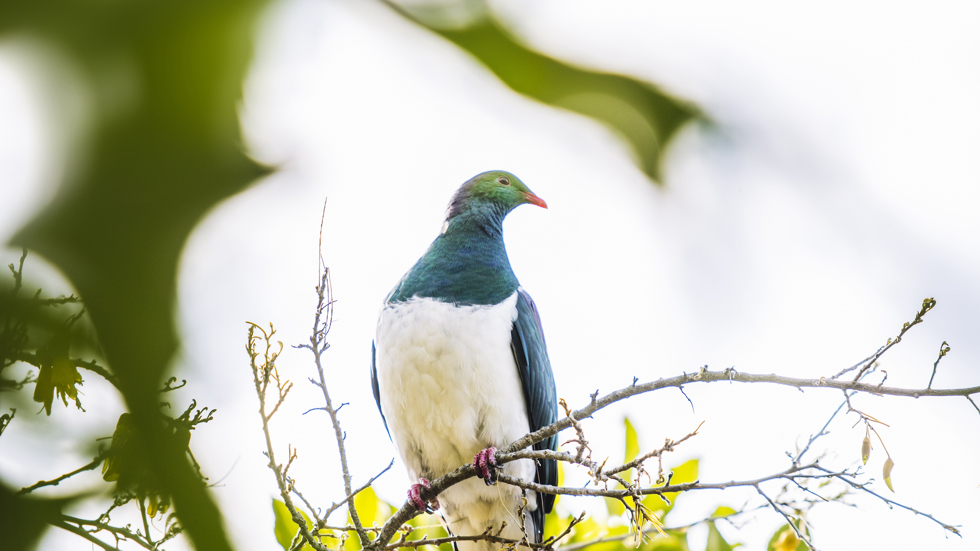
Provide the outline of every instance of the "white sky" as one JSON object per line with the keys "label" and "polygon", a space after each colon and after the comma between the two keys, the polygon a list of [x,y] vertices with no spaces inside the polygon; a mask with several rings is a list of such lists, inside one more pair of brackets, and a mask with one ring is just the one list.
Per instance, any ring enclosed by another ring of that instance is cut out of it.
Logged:
{"label": "white sky", "polygon": [[[258,159],[282,166],[282,171],[216,208],[192,235],[182,264],[179,307],[185,346],[182,374],[192,382],[179,398],[219,408],[217,419],[194,436],[195,451],[212,479],[226,477],[216,492],[241,549],[270,549],[274,544],[269,500],[275,488],[264,458],[244,347],[246,321],[275,323],[285,344],[304,342],[312,322],[318,233],[323,198],[328,198],[323,248],[339,303],[328,358],[334,399],[349,403],[342,412],[356,481],[364,481],[394,458],[369,389],[368,361],[377,311],[385,295],[437,234],[450,193],[473,174],[495,168],[511,170],[549,203],[548,211],[523,207],[509,217],[505,231],[512,265],[541,310],[560,396],[580,407],[594,391],[696,370],[699,365],[807,377],[827,376],[871,353],[913,316],[924,297],[935,296],[939,306],[884,359],[889,385],[923,387],[942,340],[951,344],[934,386],[975,386],[980,322],[980,196],[973,152],[980,150],[980,9],[960,2],[788,4],[784,3],[500,2],[500,14],[531,44],[562,59],[650,79],[697,101],[720,123],[718,132],[689,127],[670,151],[665,189],[654,188],[630,162],[627,149],[600,124],[517,97],[451,45],[400,20],[372,2],[288,0],[275,5],[265,21],[242,112],[248,146]],[[811,515],[819,549],[978,549],[980,418],[967,401],[861,398],[859,407],[892,425],[881,432],[895,461],[896,500],[964,528],[964,538],[945,539],[936,523],[857,497],[858,509],[824,504]],[[839,393],[719,385],[688,388],[696,413],[676,391],[660,392],[605,411],[586,426],[597,458],[622,456],[622,416],[631,415],[645,449],[684,435],[705,420],[701,435],[680,447],[667,464],[700,456],[702,482],[754,478],[786,467],[784,453],[821,426],[839,402]],[[33,85],[18,50],[0,47],[0,164],[6,204],[0,205],[0,237],[7,239],[49,195],[51,145],[45,144]],[[294,474],[305,494],[326,506],[343,495],[326,416],[301,412],[317,406],[308,352],[286,350],[279,368],[298,384],[277,428],[282,451],[290,441],[301,451]],[[858,460],[862,432],[850,417],[834,424],[824,440],[828,465],[842,469]],[[35,446],[21,458],[0,458],[0,469],[18,484],[34,482],[22,465],[72,469],[88,452],[47,454]],[[701,519],[720,505],[741,506],[752,492],[694,493],[681,499],[671,525]],[[110,399],[89,406],[90,414],[60,410],[51,418],[94,435],[110,434],[120,404]],[[720,526],[727,539],[761,550],[781,517],[759,513],[739,531]],[[382,497],[399,502],[409,482],[399,464],[375,484]],[[4,436],[7,451],[29,438],[29,424],[14,424]],[[53,531],[41,548],[77,547],[79,541]],[[868,468],[877,475],[885,454],[876,447]],[[92,377],[86,377],[86,395],[103,396]],[[703,546],[705,531],[695,529],[692,548]],[[567,500],[564,506],[576,512],[589,503]]]}

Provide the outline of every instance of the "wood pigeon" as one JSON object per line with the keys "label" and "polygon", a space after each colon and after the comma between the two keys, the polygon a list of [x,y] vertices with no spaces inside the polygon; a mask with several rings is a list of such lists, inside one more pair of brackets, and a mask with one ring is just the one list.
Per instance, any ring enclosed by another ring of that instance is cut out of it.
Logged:
{"label": "wood pigeon", "polygon": [[[520,488],[496,483],[495,451],[530,432],[557,421],[556,391],[539,315],[531,297],[520,286],[508,260],[502,235],[502,221],[511,210],[524,203],[548,207],[515,176],[505,171],[490,171],[477,175],[462,185],[452,198],[440,235],[388,295],[378,320],[371,372],[374,395],[386,427],[412,479],[420,481],[409,489],[409,499],[424,511],[428,506],[419,496],[422,487],[471,460],[484,482],[472,478],[449,488],[430,504],[441,509],[451,534],[480,535],[490,526],[495,534],[505,522],[501,537],[522,539],[518,513],[522,496]],[[523,459],[502,465],[503,474],[549,485],[557,485],[556,461]],[[555,496],[528,492],[524,527],[530,540],[541,542],[545,514],[551,512]],[[460,551],[492,549],[488,542],[457,542]],[[535,450],[556,449],[557,435],[533,445]]]}

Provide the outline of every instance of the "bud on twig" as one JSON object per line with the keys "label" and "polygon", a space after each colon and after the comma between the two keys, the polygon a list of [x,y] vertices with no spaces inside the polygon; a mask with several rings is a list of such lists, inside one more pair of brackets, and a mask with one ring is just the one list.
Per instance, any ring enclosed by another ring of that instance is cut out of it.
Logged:
{"label": "bud on twig", "polygon": [[894,491],[891,480],[891,473],[894,463],[890,456],[889,456],[884,464],[883,471],[884,480],[888,488],[894,493]]}

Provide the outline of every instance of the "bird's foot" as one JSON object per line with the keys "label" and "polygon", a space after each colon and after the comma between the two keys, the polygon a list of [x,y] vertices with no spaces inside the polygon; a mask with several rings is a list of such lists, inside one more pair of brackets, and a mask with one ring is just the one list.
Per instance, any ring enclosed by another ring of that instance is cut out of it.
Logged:
{"label": "bird's foot", "polygon": [[486,485],[494,485],[497,481],[498,470],[495,456],[497,449],[491,446],[481,451],[475,455],[473,465],[477,472],[478,477],[485,480]]}
{"label": "bird's foot", "polygon": [[440,505],[437,499],[433,499],[427,503],[421,496],[422,489],[431,490],[431,483],[425,478],[419,478],[419,483],[413,484],[407,492],[409,500],[420,510],[430,513],[440,508]]}

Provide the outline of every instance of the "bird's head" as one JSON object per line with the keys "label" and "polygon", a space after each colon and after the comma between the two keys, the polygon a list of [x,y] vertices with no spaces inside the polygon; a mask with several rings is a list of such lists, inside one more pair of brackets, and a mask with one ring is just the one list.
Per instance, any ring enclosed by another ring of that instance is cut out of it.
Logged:
{"label": "bird's head", "polygon": [[521,204],[531,204],[547,208],[546,202],[537,196],[517,177],[507,171],[488,171],[475,176],[461,186],[454,196],[450,203],[446,218],[447,222],[456,216],[468,211],[481,210],[490,210],[502,216]]}

